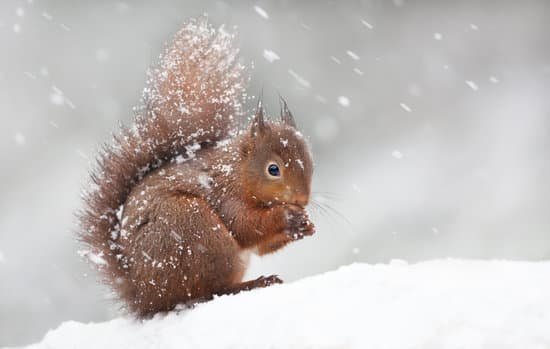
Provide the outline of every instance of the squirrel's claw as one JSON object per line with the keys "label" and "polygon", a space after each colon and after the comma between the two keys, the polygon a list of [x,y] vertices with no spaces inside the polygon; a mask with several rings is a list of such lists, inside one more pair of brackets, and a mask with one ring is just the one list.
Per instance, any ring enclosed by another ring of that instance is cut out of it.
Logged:
{"label": "squirrel's claw", "polygon": [[267,287],[276,284],[282,284],[283,281],[278,275],[274,275],[264,276],[263,275],[258,278],[249,282],[250,284],[248,289],[261,288]]}
{"label": "squirrel's claw", "polygon": [[282,284],[283,282],[283,280],[277,275],[270,275],[266,277],[262,276],[263,277],[260,277],[265,287],[275,284]]}

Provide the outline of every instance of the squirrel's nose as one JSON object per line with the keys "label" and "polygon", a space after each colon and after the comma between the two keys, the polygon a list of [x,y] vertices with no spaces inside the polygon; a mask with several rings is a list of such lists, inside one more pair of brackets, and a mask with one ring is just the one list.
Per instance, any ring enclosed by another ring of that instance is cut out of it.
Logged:
{"label": "squirrel's nose", "polygon": [[302,193],[295,193],[294,196],[293,204],[303,207],[304,207],[308,204],[309,200],[309,195]]}

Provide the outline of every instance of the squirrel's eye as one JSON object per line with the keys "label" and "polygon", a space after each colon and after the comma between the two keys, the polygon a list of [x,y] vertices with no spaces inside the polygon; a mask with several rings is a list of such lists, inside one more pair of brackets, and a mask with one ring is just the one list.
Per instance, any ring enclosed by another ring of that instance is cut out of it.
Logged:
{"label": "squirrel's eye", "polygon": [[280,175],[280,170],[278,166],[279,165],[273,164],[269,164],[267,170],[268,174],[274,177],[279,177]]}

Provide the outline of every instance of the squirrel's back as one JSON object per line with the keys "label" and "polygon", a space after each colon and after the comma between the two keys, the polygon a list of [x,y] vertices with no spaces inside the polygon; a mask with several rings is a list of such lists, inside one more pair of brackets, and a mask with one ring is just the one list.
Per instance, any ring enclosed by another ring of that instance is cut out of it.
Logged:
{"label": "squirrel's back", "polygon": [[91,176],[92,186],[84,195],[85,207],[80,216],[81,227],[79,237],[89,249],[85,252],[98,266],[107,282],[112,284],[128,282],[122,260],[122,251],[116,240],[120,233],[122,207],[133,187],[146,175],[177,156],[190,157],[199,146],[206,147],[231,135],[236,129],[236,124],[241,113],[246,79],[245,70],[238,60],[238,50],[232,46],[233,36],[222,29],[214,30],[204,18],[189,21],[175,36],[162,55],[159,64],[149,72],[148,84],[143,96],[143,106],[139,109],[132,128],[123,128],[110,145],[106,145]]}

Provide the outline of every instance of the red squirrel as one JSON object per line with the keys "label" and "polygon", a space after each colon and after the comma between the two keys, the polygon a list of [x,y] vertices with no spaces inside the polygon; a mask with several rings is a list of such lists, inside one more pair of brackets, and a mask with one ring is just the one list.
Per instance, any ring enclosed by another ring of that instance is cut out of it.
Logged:
{"label": "red squirrel", "polygon": [[238,60],[238,50],[233,45],[234,36],[221,28],[216,30],[203,18],[188,21],[165,49],[158,65],[150,70],[143,96],[143,106],[137,112],[132,128],[123,128],[110,146],[105,146],[91,175],[92,188],[84,194],[85,206],[80,215],[79,239],[88,247],[87,253],[129,312],[141,318],[173,309],[180,304],[190,304],[211,299],[216,295],[230,294],[283,282],[276,274],[243,282],[249,252],[262,255],[276,251],[291,242],[313,234],[315,230],[305,209],[309,201],[313,164],[308,144],[296,127],[294,118],[281,96],[281,116],[278,122],[267,121],[261,101],[248,128],[239,129],[246,94],[244,89],[248,79],[245,68]]}

